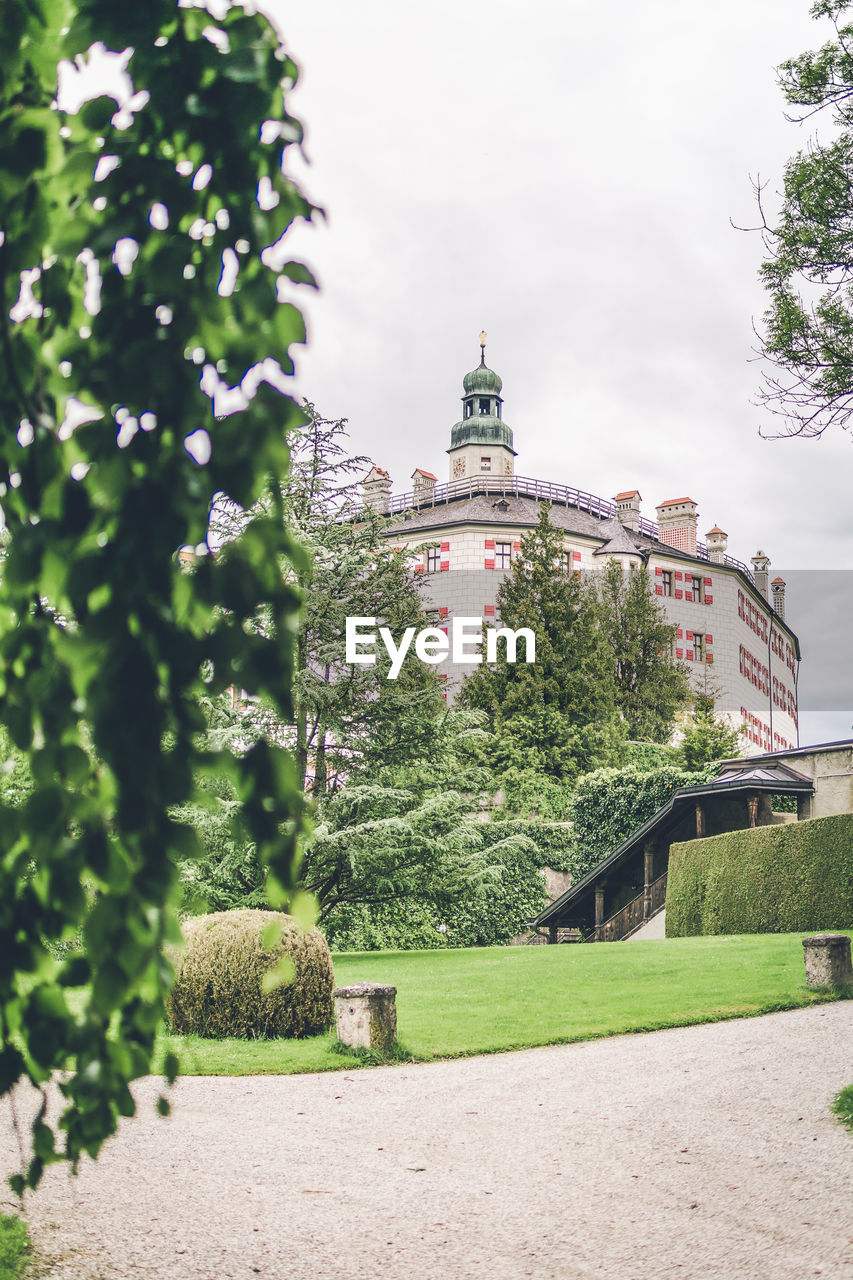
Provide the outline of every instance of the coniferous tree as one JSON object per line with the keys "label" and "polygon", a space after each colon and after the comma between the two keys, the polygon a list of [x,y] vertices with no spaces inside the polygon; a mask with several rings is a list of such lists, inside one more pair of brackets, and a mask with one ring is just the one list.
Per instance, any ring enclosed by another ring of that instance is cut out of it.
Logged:
{"label": "coniferous tree", "polygon": [[[300,784],[317,798],[337,789],[345,779],[382,765],[402,765],[430,754],[431,724],[441,704],[437,678],[433,667],[406,660],[395,680],[389,679],[390,661],[382,644],[377,641],[375,666],[345,663],[346,617],[374,617],[398,639],[407,626],[426,626],[414,572],[406,553],[390,548],[383,537],[383,517],[361,503],[361,478],[370,465],[369,459],[347,452],[346,420],[325,420],[306,402],[304,426],[289,433],[290,471],[281,493],[288,524],[308,553],[308,564],[281,566],[302,595],[304,606],[297,635],[292,724],[284,725],[259,705],[242,709],[248,733],[293,744]],[[221,539],[240,537],[253,518],[222,500],[215,522]]]}
{"label": "coniferous tree", "polygon": [[499,647],[497,663],[479,665],[464,683],[461,695],[462,704],[488,711],[498,741],[497,758],[505,766],[537,770],[561,779],[570,779],[585,769],[609,762],[620,736],[613,664],[600,623],[600,611],[595,588],[564,568],[563,533],[550,522],[547,505],[542,503],[537,526],[522,537],[520,554],[497,592],[497,606],[503,628],[531,628],[536,638],[536,663],[507,662],[504,647]]}
{"label": "coniferous tree", "polygon": [[695,693],[691,716],[684,725],[680,753],[685,769],[696,770],[709,763],[737,754],[740,740],[740,731],[716,715],[716,704],[713,692],[706,689]]}
{"label": "coniferous tree", "polygon": [[612,654],[616,687],[616,703],[630,739],[665,743],[670,737],[678,710],[689,698],[689,685],[686,670],[671,656],[676,627],[667,622],[652,593],[648,573],[645,568],[626,574],[617,561],[612,559],[600,576],[599,587],[602,627]]}

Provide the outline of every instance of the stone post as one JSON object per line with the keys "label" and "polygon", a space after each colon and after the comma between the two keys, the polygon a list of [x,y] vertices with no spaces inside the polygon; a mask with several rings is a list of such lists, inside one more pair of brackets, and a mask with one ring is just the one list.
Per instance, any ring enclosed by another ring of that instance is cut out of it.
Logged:
{"label": "stone post", "polygon": [[384,1052],[392,1048],[396,1041],[397,1026],[395,997],[396,986],[365,982],[334,990],[337,1036],[341,1043],[356,1049],[366,1049]]}
{"label": "stone post", "polygon": [[704,808],[702,804],[697,802],[695,807],[696,827],[696,838],[704,837],[706,833],[706,825]]}
{"label": "stone post", "polygon": [[803,938],[804,960],[807,986],[816,988],[853,986],[853,967],[851,963],[851,939],[844,934],[830,933],[820,933]]}

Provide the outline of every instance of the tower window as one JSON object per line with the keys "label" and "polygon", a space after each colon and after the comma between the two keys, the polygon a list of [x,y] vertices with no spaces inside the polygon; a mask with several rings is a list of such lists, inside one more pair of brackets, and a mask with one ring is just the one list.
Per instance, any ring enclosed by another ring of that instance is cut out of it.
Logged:
{"label": "tower window", "polygon": [[487,397],[479,397],[479,415],[487,415],[490,413],[491,405],[491,400]]}
{"label": "tower window", "polygon": [[495,565],[496,569],[509,569],[511,566],[511,543],[505,542],[495,542]]}
{"label": "tower window", "polygon": [[427,550],[427,569],[428,573],[437,573],[440,569],[440,550],[436,548]]}
{"label": "tower window", "polygon": [[472,416],[472,405],[470,401],[467,401],[465,405],[465,418]]}
{"label": "tower window", "polygon": [[481,456],[480,464],[481,468],[481,472],[490,472],[492,468],[491,465],[491,456]]}

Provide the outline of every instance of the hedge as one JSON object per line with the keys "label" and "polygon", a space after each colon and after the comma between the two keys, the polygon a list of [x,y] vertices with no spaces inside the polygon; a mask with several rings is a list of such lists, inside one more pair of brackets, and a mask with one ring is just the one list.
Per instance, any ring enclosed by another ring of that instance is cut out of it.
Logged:
{"label": "hedge", "polygon": [[690,773],[667,763],[651,769],[631,766],[620,769],[605,768],[590,772],[578,780],[572,805],[573,831],[575,854],[572,864],[567,867],[577,879],[611,853],[630,835],[664,805],[678,788],[705,783],[716,770],[712,768]]}
{"label": "hedge", "polygon": [[666,937],[709,935],[796,932],[807,930],[850,929],[853,925],[853,814],[840,814],[790,824],[759,827],[676,844],[670,848],[666,906]]}

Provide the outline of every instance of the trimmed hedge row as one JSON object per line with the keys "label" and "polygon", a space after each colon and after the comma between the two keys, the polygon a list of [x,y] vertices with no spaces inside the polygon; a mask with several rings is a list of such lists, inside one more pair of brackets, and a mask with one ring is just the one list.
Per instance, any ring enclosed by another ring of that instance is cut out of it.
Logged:
{"label": "trimmed hedge row", "polygon": [[708,935],[795,932],[804,930],[845,929],[853,928],[853,814],[839,814],[800,822],[738,831],[672,845],[670,849],[666,907],[666,937]]}

